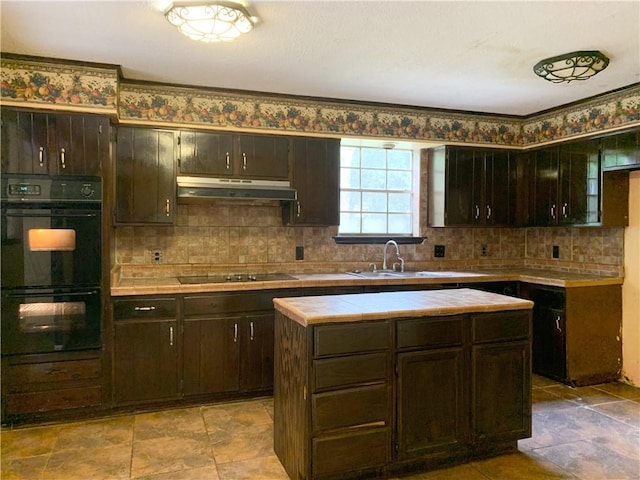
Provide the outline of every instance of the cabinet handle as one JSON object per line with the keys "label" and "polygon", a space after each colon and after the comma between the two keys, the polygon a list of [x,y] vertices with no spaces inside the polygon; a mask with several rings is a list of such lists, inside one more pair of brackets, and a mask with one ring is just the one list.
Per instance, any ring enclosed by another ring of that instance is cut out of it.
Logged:
{"label": "cabinet handle", "polygon": [[567,210],[568,204],[565,202],[562,207],[562,212],[563,218],[567,219]]}
{"label": "cabinet handle", "polygon": [[475,205],[475,212],[476,210],[475,216],[475,220],[479,219],[480,213],[479,206],[477,205]]}
{"label": "cabinet handle", "polygon": [[556,324],[556,329],[560,332],[562,332],[560,325],[560,316],[557,316],[555,320]]}
{"label": "cabinet handle", "polygon": [[490,205],[488,205],[486,206],[487,210],[487,214],[486,219],[489,220],[490,220],[492,213],[492,211]]}
{"label": "cabinet handle", "polygon": [[169,217],[170,215],[170,200],[168,199],[166,199],[166,204],[165,208],[166,216]]}
{"label": "cabinet handle", "polygon": [[246,170],[247,166],[247,160],[246,153],[243,152],[242,154],[243,160],[243,170]]}
{"label": "cabinet handle", "polygon": [[59,368],[52,368],[48,370],[47,370],[45,374],[47,375],[64,374],[68,373],[67,369]]}
{"label": "cabinet handle", "polygon": [[230,167],[230,156],[229,152],[226,152],[225,158],[226,160],[226,168],[229,169]]}
{"label": "cabinet handle", "polygon": [[554,221],[556,218],[556,214],[555,209],[556,211],[556,205],[554,204],[552,204],[550,211],[551,217]]}
{"label": "cabinet handle", "polygon": [[250,340],[253,341],[254,339],[254,322],[250,322]]}
{"label": "cabinet handle", "polygon": [[156,308],[156,306],[137,306],[133,308],[136,311],[154,311]]}
{"label": "cabinet handle", "polygon": [[39,159],[39,166],[42,167],[44,166],[44,147],[40,146],[39,149],[38,157]]}
{"label": "cabinet handle", "polygon": [[63,169],[67,168],[66,167],[65,160],[65,149],[63,148],[61,148],[60,153],[61,164]]}
{"label": "cabinet handle", "polygon": [[234,343],[236,343],[238,338],[238,323],[235,323],[234,326]]}
{"label": "cabinet handle", "polygon": [[173,346],[174,344],[174,328],[175,327],[171,326],[169,328],[169,340],[170,346]]}
{"label": "cabinet handle", "polygon": [[296,211],[296,216],[299,217],[300,217],[301,213],[301,206],[299,201],[295,203],[297,204]]}

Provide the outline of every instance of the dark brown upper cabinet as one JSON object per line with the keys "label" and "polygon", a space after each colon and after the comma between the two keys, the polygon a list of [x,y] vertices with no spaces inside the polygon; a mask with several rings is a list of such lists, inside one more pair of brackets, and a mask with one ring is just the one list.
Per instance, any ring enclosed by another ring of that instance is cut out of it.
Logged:
{"label": "dark brown upper cabinet", "polygon": [[109,117],[94,115],[70,114],[55,114],[4,108],[2,112],[2,172],[14,174],[68,175],[79,176],[101,176],[102,164],[109,161]]}
{"label": "dark brown upper cabinet", "polygon": [[295,202],[287,202],[283,204],[283,220],[285,224],[296,225],[317,225],[322,226],[339,224],[339,207],[340,187],[339,183],[340,169],[340,139],[309,138],[301,137],[293,139],[292,187],[296,189],[298,198]]}
{"label": "dark brown upper cabinet", "polygon": [[602,162],[603,170],[631,170],[640,169],[640,130],[634,131],[606,137],[602,139]]}
{"label": "dark brown upper cabinet", "polygon": [[175,215],[176,186],[175,169],[175,137],[173,131],[149,128],[127,127],[119,127],[117,133],[116,156],[116,190],[115,223],[157,224],[173,224]]}
{"label": "dark brown upper cabinet", "polygon": [[287,180],[289,172],[289,141],[287,137],[268,135],[247,135],[213,132],[191,131],[179,131],[179,171],[181,175],[206,175],[226,177],[238,177],[255,179],[278,180]]}
{"label": "dark brown upper cabinet", "polygon": [[471,148],[467,147],[446,147],[441,149],[431,150],[429,154],[429,226],[508,226],[515,224],[517,195],[516,187],[517,179],[516,156],[509,151]]}

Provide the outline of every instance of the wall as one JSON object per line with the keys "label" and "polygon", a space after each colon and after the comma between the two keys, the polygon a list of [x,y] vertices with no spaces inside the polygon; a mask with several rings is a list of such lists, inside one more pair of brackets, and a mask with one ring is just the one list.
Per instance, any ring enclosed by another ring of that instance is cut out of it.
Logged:
{"label": "wall", "polygon": [[630,172],[629,211],[629,226],[626,230],[624,239],[626,247],[624,259],[625,275],[625,281],[623,285],[623,325],[622,329],[623,349],[623,379],[635,385],[640,385],[640,171]]}

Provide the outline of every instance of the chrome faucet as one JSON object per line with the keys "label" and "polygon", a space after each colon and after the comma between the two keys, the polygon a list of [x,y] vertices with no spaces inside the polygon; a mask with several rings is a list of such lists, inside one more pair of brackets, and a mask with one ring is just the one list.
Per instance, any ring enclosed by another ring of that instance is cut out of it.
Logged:
{"label": "chrome faucet", "polygon": [[[401,267],[401,271],[404,271],[404,261],[399,255],[399,248],[397,242],[393,240],[388,240],[384,246],[383,253],[383,261],[382,270],[387,270],[387,249],[389,245],[391,245],[395,246],[395,253],[397,258],[400,262]],[[395,263],[394,266],[396,265]]]}

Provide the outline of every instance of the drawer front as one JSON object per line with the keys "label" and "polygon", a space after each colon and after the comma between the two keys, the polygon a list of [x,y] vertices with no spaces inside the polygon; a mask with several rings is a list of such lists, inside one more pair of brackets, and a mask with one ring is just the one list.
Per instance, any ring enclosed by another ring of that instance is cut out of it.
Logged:
{"label": "drawer front", "polygon": [[14,393],[6,395],[6,413],[10,415],[53,411],[96,406],[102,405],[102,390],[100,386],[93,387],[22,393]]}
{"label": "drawer front", "polygon": [[314,385],[313,392],[339,387],[377,382],[384,382],[388,379],[389,357],[387,353],[374,353],[342,357],[313,360],[313,373]]}
{"label": "drawer front", "polygon": [[383,384],[316,394],[312,395],[312,419],[314,432],[375,423],[383,426],[387,425],[389,393],[387,385]]}
{"label": "drawer front", "polygon": [[223,314],[241,312],[273,310],[273,297],[271,293],[261,293],[254,292],[250,293],[202,295],[188,296],[184,298],[184,316],[199,316],[215,314]]}
{"label": "drawer front", "polygon": [[81,360],[14,365],[8,366],[5,375],[5,387],[11,388],[27,384],[57,382],[61,382],[91,379],[97,379],[101,377],[101,359],[86,359]]}
{"label": "drawer front", "polygon": [[464,315],[457,315],[448,317],[420,318],[401,320],[397,322],[397,346],[399,349],[420,347],[426,348],[430,348],[461,345],[463,342],[463,329]]}
{"label": "drawer front", "polygon": [[314,356],[316,357],[373,351],[387,349],[390,343],[389,326],[388,321],[380,321],[376,322],[360,322],[349,324],[326,325],[314,328]]}
{"label": "drawer front", "polygon": [[314,476],[333,474],[383,465],[390,461],[391,442],[387,428],[376,428],[374,429],[363,429],[347,434],[328,437],[314,438],[312,442],[312,468]]}
{"label": "drawer front", "polygon": [[161,299],[157,298],[140,298],[138,299],[114,300],[113,304],[115,320],[125,319],[146,318],[175,318],[177,314],[176,303],[176,298],[165,298]]}
{"label": "drawer front", "polygon": [[531,310],[525,311],[515,311],[475,315],[472,316],[472,342],[477,343],[503,341],[528,338],[530,334],[530,326]]}

